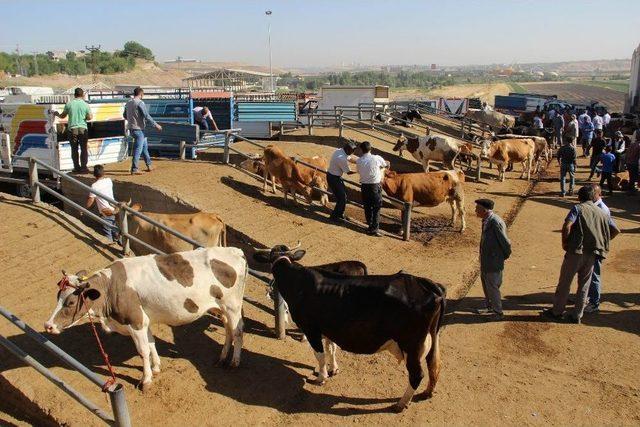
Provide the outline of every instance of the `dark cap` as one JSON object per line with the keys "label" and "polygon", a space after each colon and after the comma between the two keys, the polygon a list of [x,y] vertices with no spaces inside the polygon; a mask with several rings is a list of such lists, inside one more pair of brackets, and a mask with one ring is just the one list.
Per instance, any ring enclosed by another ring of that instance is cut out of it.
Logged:
{"label": "dark cap", "polygon": [[493,210],[494,206],[494,201],[489,199],[479,199],[475,200],[475,203],[488,210]]}

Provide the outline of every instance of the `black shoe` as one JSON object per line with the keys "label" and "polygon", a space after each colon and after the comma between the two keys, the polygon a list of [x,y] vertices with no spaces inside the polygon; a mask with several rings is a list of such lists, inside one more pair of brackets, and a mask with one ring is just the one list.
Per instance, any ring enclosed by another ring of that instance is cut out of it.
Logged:
{"label": "black shoe", "polygon": [[564,198],[565,197],[565,193],[560,193],[560,197]]}
{"label": "black shoe", "polygon": [[90,170],[86,167],[80,169],[79,173],[85,174],[89,174],[90,172]]}
{"label": "black shoe", "polygon": [[553,312],[553,309],[549,308],[544,310],[539,314],[542,316],[556,321],[560,321],[564,320],[562,315],[558,315]]}
{"label": "black shoe", "polygon": [[563,316],[563,320],[568,323],[577,324],[581,324],[581,319],[574,316],[570,314],[566,314],[568,315]]}
{"label": "black shoe", "polygon": [[335,217],[331,216],[330,219],[332,222],[339,223],[345,223],[346,221],[347,220],[343,217]]}
{"label": "black shoe", "polygon": [[368,230],[367,233],[368,235],[376,237],[382,237],[382,234],[377,230]]}

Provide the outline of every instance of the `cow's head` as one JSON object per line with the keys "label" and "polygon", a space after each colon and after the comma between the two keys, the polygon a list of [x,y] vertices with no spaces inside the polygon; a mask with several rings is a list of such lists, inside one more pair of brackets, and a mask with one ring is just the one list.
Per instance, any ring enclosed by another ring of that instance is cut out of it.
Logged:
{"label": "cow's head", "polygon": [[63,270],[63,277],[57,284],[58,289],[57,296],[57,305],[49,319],[44,323],[44,328],[48,333],[59,334],[65,329],[81,321],[89,312],[102,295],[100,291],[92,287],[86,271],[83,270],[75,274],[66,274]]}
{"label": "cow's head", "polygon": [[270,263],[272,264],[282,258],[287,258],[290,262],[302,259],[307,251],[298,249],[301,245],[299,241],[298,243],[294,248],[290,248],[283,244],[273,246],[271,249],[255,249],[253,257],[255,261],[263,263]]}
{"label": "cow's head", "polygon": [[263,157],[259,156],[251,156],[251,157],[241,162],[240,165],[241,168],[258,175],[262,175],[264,171],[264,162]]}
{"label": "cow's head", "polygon": [[401,133],[398,140],[393,148],[393,151],[399,151],[400,156],[402,157],[403,155],[403,151],[406,147],[407,141],[408,141],[406,137]]}
{"label": "cow's head", "polygon": [[489,150],[493,142],[494,141],[488,140],[490,139],[486,139],[481,142],[481,144],[480,157],[485,159],[489,157]]}
{"label": "cow's head", "polygon": [[422,119],[422,117],[420,113],[415,109],[412,109],[407,112],[407,119],[411,121],[415,120],[416,119]]}

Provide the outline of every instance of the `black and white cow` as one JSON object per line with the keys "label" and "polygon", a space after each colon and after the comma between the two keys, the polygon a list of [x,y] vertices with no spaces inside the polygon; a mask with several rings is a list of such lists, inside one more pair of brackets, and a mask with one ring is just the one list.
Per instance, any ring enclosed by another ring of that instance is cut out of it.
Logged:
{"label": "black and white cow", "polygon": [[390,124],[402,126],[407,127],[412,127],[411,124],[414,120],[418,119],[422,119],[420,112],[414,109],[409,110],[401,112],[392,112],[385,115],[378,113],[374,116],[376,120],[386,124]]}
{"label": "black and white cow", "polygon": [[84,271],[74,275],[65,275],[58,285],[57,306],[44,327],[47,332],[57,334],[91,315],[100,321],[104,330],[131,336],[143,361],[143,376],[141,382],[144,391],[152,382],[152,372],[159,373],[160,362],[150,324],[159,323],[175,326],[189,324],[208,313],[219,315],[225,324],[226,337],[219,361],[225,363],[232,345],[234,351],[229,365],[235,368],[239,365],[243,339],[242,303],[248,267],[245,256],[240,249],[229,247],[211,247],[164,255],[150,255],[121,259],[105,268],[88,275]]}
{"label": "black and white cow", "polygon": [[428,279],[418,277],[402,272],[387,276],[350,276],[303,266],[296,262],[306,254],[304,250],[290,249],[282,244],[269,249],[256,250],[253,257],[256,261],[270,263],[276,286],[288,305],[293,319],[306,336],[315,353],[318,363],[318,373],[317,384],[322,384],[328,376],[327,363],[323,341],[324,336],[344,350],[359,354],[373,354],[386,350],[393,354],[400,362],[405,361],[409,376],[409,384],[403,396],[394,407],[399,412],[407,407],[424,376],[421,360],[426,357],[429,375],[429,384],[425,392],[425,397],[431,396],[439,375],[440,362],[438,337],[444,314],[446,301],[446,291],[444,287]]}

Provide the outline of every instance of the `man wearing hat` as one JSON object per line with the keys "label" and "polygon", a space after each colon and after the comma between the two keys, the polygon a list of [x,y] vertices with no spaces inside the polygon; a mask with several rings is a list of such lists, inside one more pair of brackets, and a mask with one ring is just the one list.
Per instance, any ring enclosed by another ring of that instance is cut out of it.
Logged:
{"label": "man wearing hat", "polygon": [[502,319],[503,315],[500,288],[503,277],[504,263],[511,253],[511,244],[506,231],[506,223],[493,211],[494,203],[491,199],[477,199],[475,212],[478,217],[482,219],[482,231],[480,243],[480,260],[481,280],[485,297],[485,307],[475,310],[479,314],[487,314],[494,313],[495,319]]}
{"label": "man wearing hat", "polygon": [[355,161],[355,156],[352,156],[356,145],[349,141],[344,144],[342,148],[336,150],[333,154],[330,160],[328,169],[327,178],[328,186],[336,199],[336,203],[333,211],[330,217],[334,222],[342,222],[346,220],[344,215],[346,204],[346,190],[342,175],[346,173],[348,175],[356,173],[351,170],[349,163]]}
{"label": "man wearing hat", "polygon": [[621,131],[616,131],[613,139],[610,143],[611,147],[611,151],[615,157],[615,161],[613,171],[614,175],[620,172],[620,165],[621,159],[626,149],[626,142],[624,136]]}

